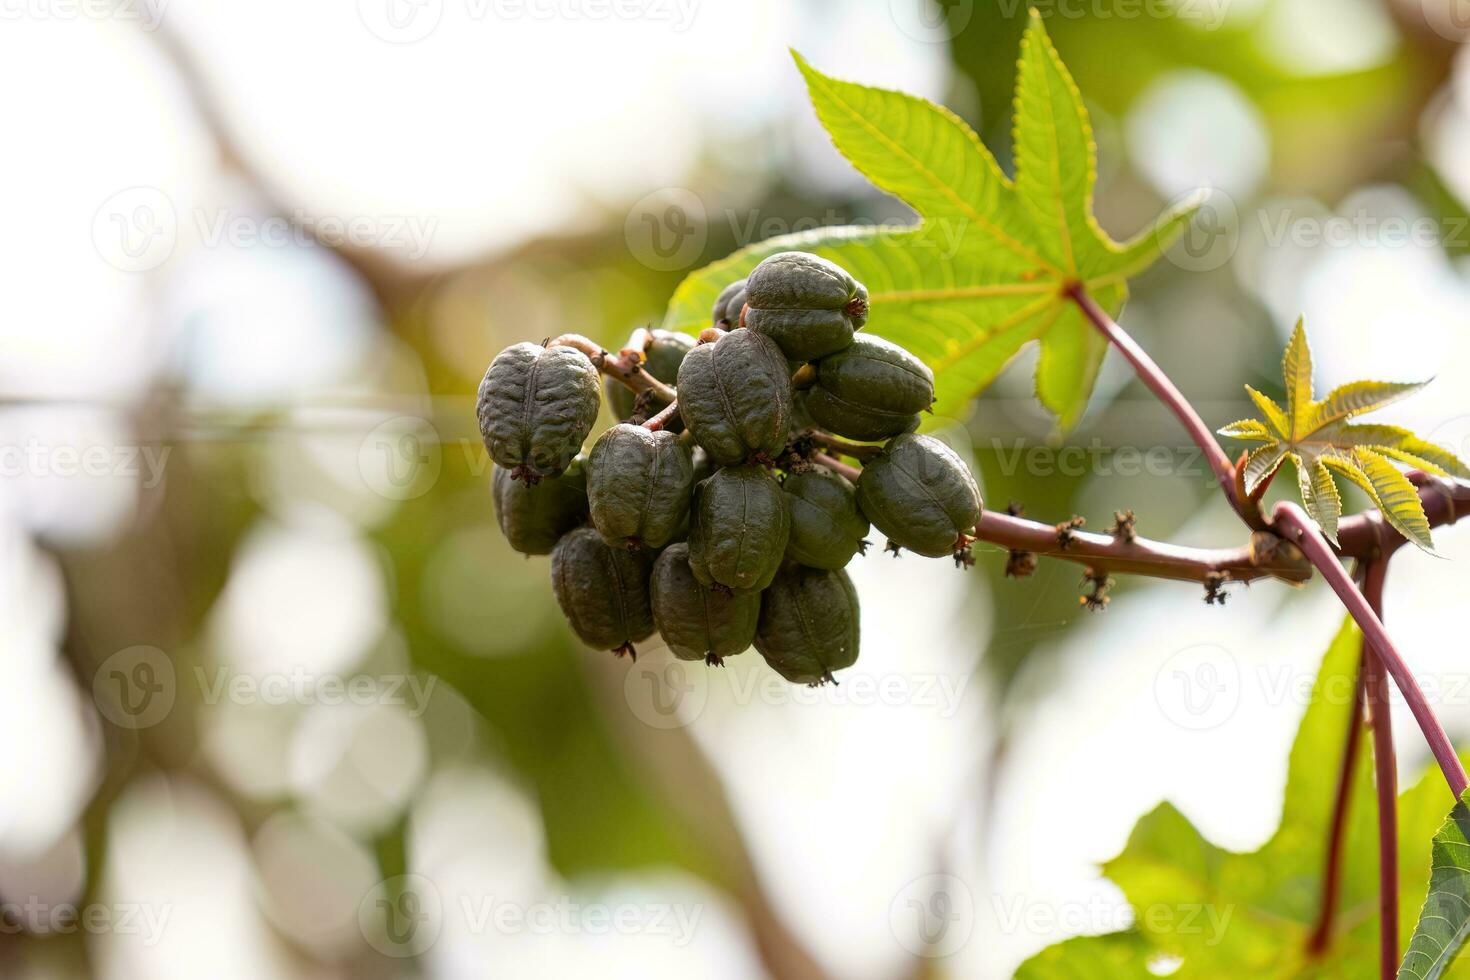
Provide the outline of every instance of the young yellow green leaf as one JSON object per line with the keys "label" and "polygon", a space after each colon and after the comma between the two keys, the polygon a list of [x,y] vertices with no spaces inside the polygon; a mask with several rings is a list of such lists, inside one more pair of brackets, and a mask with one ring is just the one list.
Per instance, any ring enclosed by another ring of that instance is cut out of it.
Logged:
{"label": "young yellow green leaf", "polygon": [[1217,431],[1224,436],[1263,443],[1247,456],[1243,477],[1247,492],[1254,494],[1287,458],[1297,469],[1300,494],[1307,512],[1334,543],[1342,505],[1332,474],[1341,475],[1361,488],[1400,534],[1429,551],[1433,548],[1430,529],[1416,488],[1393,463],[1416,467],[1432,474],[1470,479],[1470,469],[1451,452],[1394,425],[1352,424],[1351,419],[1417,391],[1425,383],[1356,382],[1335,388],[1323,401],[1314,400],[1311,353],[1303,323],[1299,319],[1283,357],[1282,368],[1287,400],[1286,409],[1248,385],[1245,389],[1266,420],[1239,420]]}
{"label": "young yellow green leaf", "polygon": [[1078,92],[1034,11],[1023,41],[1015,104],[1016,178],[1009,179],[974,132],[949,110],[912,96],[840,80],[820,72],[794,52],[817,115],[839,151],[877,186],[916,210],[921,222],[913,226],[828,228],[759,242],[691,274],[676,290],[664,319],[667,328],[688,331],[704,326],[719,290],[744,276],[765,257],[784,250],[808,250],[841,265],[867,286],[871,313],[867,329],[910,348],[935,371],[937,415],[957,415],[1029,341],[1040,341],[1036,393],[1065,429],[1077,423],[1085,407],[1107,346],[1069,297],[1068,290],[1083,285],[1103,309],[1116,316],[1126,297],[1126,279],[1146,269],[1183,230],[1197,204],[1187,201],[1126,244],[1113,241],[1098,225],[1091,210],[1096,171],[1093,136]]}

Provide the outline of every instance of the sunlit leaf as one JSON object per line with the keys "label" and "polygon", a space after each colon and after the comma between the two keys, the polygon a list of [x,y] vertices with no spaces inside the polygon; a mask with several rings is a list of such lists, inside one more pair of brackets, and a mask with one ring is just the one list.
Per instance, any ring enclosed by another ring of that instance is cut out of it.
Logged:
{"label": "sunlit leaf", "polygon": [[1428,892],[1416,927],[1398,974],[1398,980],[1437,980],[1444,975],[1463,947],[1470,930],[1470,810],[1466,806],[1469,790],[1451,810],[1443,825],[1434,836],[1431,851],[1431,872]]}
{"label": "sunlit leaf", "polygon": [[[1378,868],[1371,751],[1361,751],[1351,774],[1353,802],[1347,810],[1335,926],[1322,953],[1311,952],[1309,942],[1320,916],[1327,843],[1362,644],[1361,635],[1350,620],[1342,626],[1325,655],[1290,754],[1280,822],[1274,835],[1255,853],[1231,852],[1212,843],[1176,808],[1165,802],[1138,821],[1122,853],[1104,866],[1105,874],[1122,889],[1136,919],[1133,929],[1104,936],[1073,939],[1044,951],[1023,965],[1017,975],[1032,980],[1095,976],[1140,977],[1163,962],[1177,969],[1165,974],[1178,980],[1344,978],[1374,980],[1378,975]],[[1399,797],[1400,930],[1408,936],[1430,881],[1430,839],[1443,820],[1445,789],[1437,768]],[[1450,974],[1464,976],[1463,965]]]}
{"label": "sunlit leaf", "polygon": [[1116,243],[1097,225],[1091,206],[1096,177],[1094,140],[1080,96],[1037,16],[1032,16],[1023,42],[1016,96],[1016,178],[1012,182],[973,131],[952,112],[916,97],[832,78],[795,55],[816,112],[838,150],[878,187],[903,200],[919,214],[919,225],[875,228],[837,227],[772,239],[745,248],[688,276],[674,292],[664,326],[688,332],[706,326],[717,293],[775,252],[797,249],[814,252],[844,266],[869,288],[869,330],[911,349],[936,372],[936,414],[957,415],[1028,342],[1041,342],[1035,381],[1038,398],[1066,429],[1081,419],[1107,346],[1069,298],[1067,290],[1081,283],[1104,309],[1116,316],[1126,297],[1126,280],[1149,266],[1186,226],[1196,203],[1180,205],[1128,243]]}
{"label": "sunlit leaf", "polygon": [[1219,430],[1220,434],[1245,441],[1264,442],[1247,456],[1243,477],[1247,492],[1254,493],[1286,458],[1297,468],[1300,494],[1308,513],[1334,543],[1342,504],[1332,474],[1341,475],[1361,488],[1400,534],[1428,551],[1434,546],[1417,488],[1393,464],[1412,466],[1435,475],[1470,478],[1470,469],[1449,450],[1421,439],[1408,430],[1390,425],[1350,423],[1355,414],[1378,408],[1423,388],[1423,383],[1356,382],[1335,388],[1323,401],[1314,400],[1310,349],[1302,321],[1298,321],[1283,357],[1282,367],[1287,399],[1286,409],[1247,384],[1246,390],[1266,420],[1239,420]]}

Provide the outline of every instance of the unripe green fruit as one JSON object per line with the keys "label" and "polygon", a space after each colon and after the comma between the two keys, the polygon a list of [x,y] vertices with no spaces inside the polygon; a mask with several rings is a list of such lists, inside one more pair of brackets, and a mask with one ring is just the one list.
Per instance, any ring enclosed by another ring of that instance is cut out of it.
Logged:
{"label": "unripe green fruit", "polygon": [[652,611],[658,630],[676,657],[683,660],[704,660],[717,665],[726,657],[744,652],[754,641],[761,600],[758,593],[736,593],[712,588],[699,582],[690,568],[688,546],[680,542],[665,549],[655,563],[651,580]]}
{"label": "unripe green fruit", "polygon": [[[695,339],[689,335],[660,329],[652,331],[652,340],[645,351],[643,368],[656,379],[667,384],[673,384],[684,356],[695,344]],[[603,387],[612,415],[619,420],[626,420],[633,415],[637,396],[626,385],[610,377],[604,379]]]}
{"label": "unripe green fruit", "polygon": [[817,685],[833,680],[832,672],[852,665],[857,659],[859,647],[859,605],[856,591],[846,573],[787,564],[763,594],[755,645],[768,664],[790,682]]}
{"label": "unripe green fruit", "polygon": [[505,349],[493,359],[479,387],[477,412],[482,438],[494,463],[512,470],[512,475],[530,482],[560,474],[578,454],[599,410],[598,373],[585,353],[568,346],[543,347],[526,341]]}
{"label": "unripe green fruit", "polygon": [[590,647],[632,653],[632,644],[650,636],[654,630],[648,585],[653,553],[649,550],[631,551],[609,545],[593,527],[583,527],[567,533],[556,546],[551,559],[552,584],[559,605],[578,637]]}
{"label": "unripe green fruit", "polygon": [[610,544],[622,547],[662,547],[676,536],[687,516],[693,480],[692,460],[677,435],[665,430],[653,431],[623,422],[605,431],[594,445],[588,465],[587,488],[591,517],[596,528]]}
{"label": "unripe green fruit", "polygon": [[791,528],[786,496],[774,478],[760,465],[725,466],[695,488],[689,532],[689,559],[694,575],[705,585],[720,585],[735,591],[759,591],[770,583],[782,561]]}
{"label": "unripe green fruit", "polygon": [[840,267],[823,258],[804,252],[781,252],[767,258],[754,269],[746,282],[746,328],[771,337],[791,360],[809,362],[842,349],[852,341],[853,333],[865,324],[868,310],[866,288]]}
{"label": "unripe green fruit", "polygon": [[786,550],[787,557],[803,565],[824,569],[842,569],[865,546],[864,538],[871,526],[858,510],[855,489],[846,478],[824,469],[815,469],[802,473],[789,474],[782,483],[791,516],[791,531]]}
{"label": "unripe green fruit", "polygon": [[818,425],[838,435],[854,439],[872,441],[911,431],[918,426],[919,413],[928,409],[934,400],[934,378],[931,370],[913,355],[898,345],[872,335],[860,335],[847,347],[817,362],[818,377],[806,400],[807,410]]}
{"label": "unripe green fruit", "polygon": [[712,310],[712,324],[723,329],[735,329],[740,327],[740,318],[742,310],[746,303],[746,280],[742,279],[727,286],[719,294]]}
{"label": "unripe green fruit", "polygon": [[576,458],[560,476],[545,479],[534,485],[512,479],[511,470],[496,467],[492,479],[492,496],[499,527],[515,551],[528,555],[549,555],[564,533],[584,523],[588,515],[586,476],[581,458]]}
{"label": "unripe green fruit", "polygon": [[857,501],[864,515],[894,544],[929,557],[940,557],[955,552],[961,532],[969,532],[981,518],[982,500],[973,475],[953,450],[930,436],[905,434],[888,441],[882,454],[865,463],[857,488]]}
{"label": "unripe green fruit", "polygon": [[755,453],[773,458],[785,448],[792,412],[790,376],[781,350],[769,339],[746,329],[728,332],[714,343],[700,344],[687,354],[678,372],[678,402],[682,419],[694,438],[718,464],[729,466],[743,463]]}

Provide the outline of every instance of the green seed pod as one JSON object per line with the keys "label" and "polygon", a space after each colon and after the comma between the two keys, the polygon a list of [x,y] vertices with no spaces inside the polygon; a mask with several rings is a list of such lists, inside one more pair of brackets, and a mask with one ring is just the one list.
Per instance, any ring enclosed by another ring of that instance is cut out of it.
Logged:
{"label": "green seed pod", "polygon": [[781,564],[790,533],[790,519],[786,497],[776,480],[760,465],[724,467],[695,488],[689,532],[689,560],[695,576],[706,585],[720,585],[737,592],[758,591],[768,585]]}
{"label": "green seed pod", "polygon": [[665,430],[653,431],[624,422],[605,431],[592,448],[588,466],[587,487],[591,518],[597,529],[610,544],[631,548],[645,546],[658,549],[674,538],[686,519],[693,482],[692,460],[676,434]]}
{"label": "green seed pod", "polygon": [[594,528],[584,527],[568,532],[556,546],[551,559],[551,575],[554,592],[561,609],[579,638],[590,647],[637,655],[632,645],[650,636],[654,630],[648,585],[653,553],[647,550],[633,551],[608,545]]}
{"label": "green seed pod", "polygon": [[740,326],[740,315],[746,303],[746,280],[742,279],[725,287],[718,296],[712,311],[712,324],[722,329],[734,329]]}
{"label": "green seed pod", "polygon": [[[645,352],[644,369],[656,379],[667,384],[673,384],[683,358],[695,344],[695,339],[687,334],[662,330],[653,330],[652,339]],[[626,420],[634,414],[636,396],[627,386],[612,378],[605,378],[603,384],[609,407],[614,417],[620,421]]]}
{"label": "green seed pod", "polygon": [[773,458],[785,448],[792,412],[790,375],[780,350],[770,339],[747,330],[737,330],[725,334],[717,342],[697,345],[685,358],[678,372],[678,400],[682,419],[694,438],[718,464],[730,466],[743,463],[754,453]]}
{"label": "green seed pod", "polygon": [[505,349],[493,359],[479,387],[477,412],[482,438],[494,463],[512,470],[512,476],[531,482],[561,473],[578,453],[599,412],[598,373],[585,353],[568,346],[543,347],[526,341]]}
{"label": "green seed pod", "polygon": [[969,531],[979,520],[982,508],[981,496],[973,476],[954,450],[930,436],[905,434],[888,441],[882,454],[865,464],[857,486],[857,501],[864,515],[895,544],[931,558],[954,553],[961,533]]}
{"label": "green seed pod", "polygon": [[654,564],[651,582],[652,611],[659,631],[676,657],[682,660],[702,660],[716,666],[726,658],[743,652],[753,644],[760,608],[759,593],[735,593],[712,588],[699,582],[690,568],[687,545],[680,543],[665,549]]}
{"label": "green seed pod", "polygon": [[843,269],[823,258],[804,252],[781,252],[767,258],[754,269],[746,282],[746,328],[771,337],[789,358],[798,361],[814,360],[845,348],[866,321],[868,307],[867,290]]}
{"label": "green seed pod", "polygon": [[910,431],[917,427],[919,413],[928,409],[934,400],[934,378],[931,370],[916,357],[901,347],[876,336],[862,335],[854,338],[850,346],[818,361],[818,381],[808,394],[807,409],[818,425],[846,438],[873,441]]}
{"label": "green seed pod", "polygon": [[786,550],[787,557],[806,566],[832,570],[844,568],[866,545],[864,538],[870,526],[857,507],[855,487],[842,476],[824,469],[814,469],[806,472],[789,474],[782,484],[791,514],[791,531]]}
{"label": "green seed pod", "polygon": [[588,515],[586,476],[582,457],[577,457],[560,476],[542,480],[534,485],[512,479],[511,470],[496,467],[492,479],[492,496],[499,527],[515,551],[528,555],[549,555],[564,533],[584,523]]}
{"label": "green seed pod", "polygon": [[815,686],[833,680],[832,672],[853,665],[859,652],[859,606],[856,590],[845,572],[810,568],[787,563],[763,595],[755,645],[768,664],[790,682]]}

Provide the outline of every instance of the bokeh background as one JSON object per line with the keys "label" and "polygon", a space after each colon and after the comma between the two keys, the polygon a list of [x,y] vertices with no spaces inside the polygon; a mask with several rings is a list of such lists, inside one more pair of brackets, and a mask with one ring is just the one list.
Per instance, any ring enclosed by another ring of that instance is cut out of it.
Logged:
{"label": "bokeh background", "polygon": [[[489,357],[508,344],[576,329],[614,347],[636,326],[657,322],[680,276],[746,242],[818,225],[908,219],[838,157],[816,123],[786,49],[796,47],[824,71],[941,100],[970,122],[1008,167],[1009,97],[1025,10],[1021,0],[360,0],[318,4],[271,0],[15,0],[0,7],[0,661],[0,974],[17,978],[689,976],[1002,977],[1044,944],[1129,923],[1120,894],[1097,873],[1143,811],[1169,797],[1217,842],[1250,849],[1275,827],[1288,744],[1310,679],[1340,617],[1325,589],[1259,585],[1208,607],[1193,586],[1123,580],[1105,614],[1080,610],[1076,567],[1047,564],[1029,581],[1005,580],[994,548],[971,571],[878,553],[852,566],[863,599],[863,657],[836,688],[789,688],[750,653],[717,673],[677,664],[653,641],[634,665],[581,649],[554,607],[546,559],[515,556],[495,530],[472,396]],[[1322,387],[1359,377],[1438,378],[1429,391],[1385,414],[1470,455],[1470,61],[1465,0],[1050,0],[1038,7],[1087,98],[1100,149],[1099,219],[1119,238],[1195,186],[1217,191],[1188,239],[1139,281],[1123,319],[1215,425],[1249,414],[1241,383],[1279,394],[1278,357],[1287,329],[1305,313]],[[1142,534],[1198,544],[1236,544],[1241,535],[1182,433],[1112,359],[1082,427],[1059,438],[1031,400],[1024,357],[961,419],[939,420],[939,432],[971,457],[993,507],[1015,500],[1041,521],[1083,515],[1095,530],[1132,507]],[[1470,664],[1464,656],[1470,532],[1448,528],[1439,559],[1403,551],[1388,584],[1387,618],[1455,736],[1470,737]],[[1400,708],[1401,767],[1412,778],[1427,759]]]}

